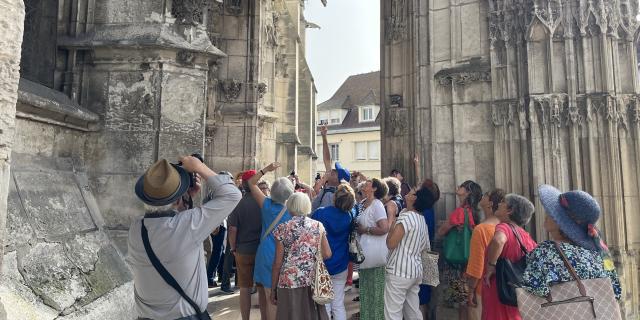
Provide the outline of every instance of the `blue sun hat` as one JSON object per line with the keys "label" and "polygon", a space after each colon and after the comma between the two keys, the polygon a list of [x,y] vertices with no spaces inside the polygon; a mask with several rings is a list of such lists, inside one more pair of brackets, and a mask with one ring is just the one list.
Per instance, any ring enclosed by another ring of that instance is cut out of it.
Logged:
{"label": "blue sun hat", "polygon": [[541,202],[548,215],[554,220],[564,234],[575,243],[580,246],[591,250],[600,251],[604,249],[601,244],[599,232],[595,226],[601,215],[601,209],[598,203],[591,195],[584,191],[576,190],[563,193],[555,187],[548,185],[540,185],[538,189]]}

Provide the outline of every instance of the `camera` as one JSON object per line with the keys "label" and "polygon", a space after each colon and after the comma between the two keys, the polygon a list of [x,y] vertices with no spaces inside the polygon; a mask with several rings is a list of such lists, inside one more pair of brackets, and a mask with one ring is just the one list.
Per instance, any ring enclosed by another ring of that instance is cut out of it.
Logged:
{"label": "camera", "polygon": [[[194,173],[189,173],[190,179],[190,188],[192,188],[196,186],[196,174]],[[201,154],[197,153],[194,153],[190,155],[190,156],[194,157],[201,161],[203,164],[204,162],[204,160]],[[182,166],[182,162],[178,162],[177,166]]]}

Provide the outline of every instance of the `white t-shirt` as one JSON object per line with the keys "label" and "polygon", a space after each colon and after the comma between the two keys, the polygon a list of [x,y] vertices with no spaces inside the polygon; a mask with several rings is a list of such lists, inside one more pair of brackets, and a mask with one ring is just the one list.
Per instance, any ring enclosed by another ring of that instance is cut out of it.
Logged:
{"label": "white t-shirt", "polygon": [[374,199],[372,203],[359,215],[358,219],[358,223],[363,226],[372,228],[376,226],[378,221],[387,218],[386,211],[382,202],[378,199]]}

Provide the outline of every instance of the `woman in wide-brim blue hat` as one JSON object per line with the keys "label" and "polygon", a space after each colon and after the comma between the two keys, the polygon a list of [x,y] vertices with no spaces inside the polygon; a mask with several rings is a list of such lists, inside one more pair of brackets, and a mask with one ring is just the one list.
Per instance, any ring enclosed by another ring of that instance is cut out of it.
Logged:
{"label": "woman in wide-brim blue hat", "polygon": [[553,242],[558,242],[563,251],[581,279],[610,278],[616,299],[621,299],[621,288],[618,276],[606,245],[602,239],[596,224],[600,217],[601,211],[599,204],[591,195],[583,191],[577,190],[563,193],[551,185],[542,185],[538,188],[540,200],[546,212],[544,227],[549,234],[551,239],[542,243],[530,253],[527,268],[524,275],[524,288],[534,294],[544,297],[550,295],[550,285],[560,282],[572,281],[573,278],[565,266]]}

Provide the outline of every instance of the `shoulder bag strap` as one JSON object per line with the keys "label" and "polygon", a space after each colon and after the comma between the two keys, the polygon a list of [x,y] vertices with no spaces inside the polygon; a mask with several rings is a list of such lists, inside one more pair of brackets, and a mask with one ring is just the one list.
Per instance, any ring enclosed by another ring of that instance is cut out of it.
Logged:
{"label": "shoulder bag strap", "polygon": [[558,252],[564,263],[564,264],[573,278],[576,282],[578,286],[581,296],[587,296],[585,287],[584,286],[580,279],[575,270],[570,263],[567,258],[560,246],[558,242],[554,241],[554,243],[555,247]]}
{"label": "shoulder bag strap", "polygon": [[264,241],[267,237],[273,230],[282,218],[287,208],[286,209],[286,205],[283,205],[283,207],[281,211],[280,211],[278,215],[269,226],[266,231],[262,236],[261,242],[262,241]]}
{"label": "shoulder bag strap", "polygon": [[173,276],[167,270],[160,261],[152,249],[149,241],[148,232],[144,224],[144,218],[142,221],[141,230],[142,238],[145,250],[148,256],[150,261],[156,270],[160,275],[166,283],[176,290],[180,295],[183,298],[188,302],[195,311],[197,316],[200,317],[202,313],[199,307],[184,291]]}
{"label": "shoulder bag strap", "polygon": [[524,255],[527,255],[528,253],[527,249],[526,248],[523,244],[519,234],[516,229],[512,224],[508,223],[507,223],[512,230],[513,233],[517,240]]}

